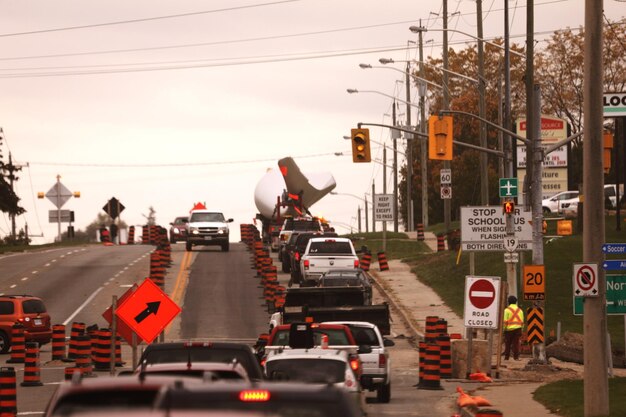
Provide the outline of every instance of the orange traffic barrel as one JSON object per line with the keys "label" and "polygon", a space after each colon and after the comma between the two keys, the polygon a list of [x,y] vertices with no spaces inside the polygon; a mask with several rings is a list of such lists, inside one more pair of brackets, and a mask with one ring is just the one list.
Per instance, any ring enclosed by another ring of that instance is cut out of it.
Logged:
{"label": "orange traffic barrel", "polygon": [[371,252],[367,251],[365,251],[362,256],[360,263],[361,269],[364,271],[369,271],[372,257]]}
{"label": "orange traffic barrel", "polygon": [[13,415],[13,416],[17,414],[17,401],[16,396],[17,386],[15,369],[12,367],[0,367],[0,415],[4,416]]}
{"label": "orange traffic barrel", "polygon": [[74,374],[76,373],[80,374],[81,372],[80,368],[79,368],[75,366],[69,366],[64,369],[64,379],[67,380],[72,380]]}
{"label": "orange traffic barrel", "polygon": [[445,235],[437,235],[437,250],[438,252],[443,251],[445,251]]}
{"label": "orange traffic barrel", "polygon": [[150,274],[149,278],[158,286],[162,289],[164,286],[164,282],[165,268],[161,264],[161,258],[158,250],[154,250],[150,255]]}
{"label": "orange traffic barrel", "polygon": [[438,330],[437,329],[437,324],[439,320],[439,316],[426,316],[425,333],[425,341],[429,343],[434,343],[436,340]]}
{"label": "orange traffic barrel", "polygon": [[440,378],[452,378],[452,368],[451,349],[451,345],[450,336],[446,334],[442,334],[437,337],[437,343],[440,348]]}
{"label": "orange traffic barrel", "polygon": [[418,385],[418,389],[439,390],[443,389],[440,382],[440,349],[439,345],[431,343],[427,343],[424,364],[423,378]]}
{"label": "orange traffic barrel", "polygon": [[91,336],[87,334],[82,334],[77,339],[77,352],[75,360],[76,366],[80,371],[82,376],[93,376],[93,368],[92,357],[91,353],[92,349]]}
{"label": "orange traffic barrel", "polygon": [[39,354],[39,346],[37,342],[28,342],[26,345],[26,352],[24,364],[24,374],[23,381],[20,385],[25,387],[30,386],[42,386],[41,378]]}
{"label": "orange traffic barrel", "polygon": [[420,224],[422,223],[418,224],[417,225],[417,240],[419,241],[423,241],[425,240],[424,229],[424,224]]}
{"label": "orange traffic barrel", "polygon": [[141,235],[142,244],[149,244],[149,225],[145,225],[143,226],[142,227],[142,237]]}
{"label": "orange traffic barrel", "polygon": [[65,325],[61,324],[56,324],[52,326],[52,337],[51,344],[52,356],[52,360],[61,360],[65,359],[66,352]]}
{"label": "orange traffic barrel", "polygon": [[116,336],[115,343],[115,366],[120,367],[125,365],[126,364],[122,361],[121,350],[121,338],[120,336]]}
{"label": "orange traffic barrel", "polygon": [[134,244],[135,236],[135,226],[131,226],[133,225],[129,226],[128,238],[127,239],[127,244]]}
{"label": "orange traffic barrel", "polygon": [[437,336],[447,334],[448,332],[447,324],[447,320],[446,320],[442,318],[438,318],[436,325],[435,323],[435,328]]}
{"label": "orange traffic barrel", "polygon": [[5,362],[10,363],[24,363],[25,359],[25,341],[24,326],[20,323],[16,323],[12,326],[11,335],[11,347],[10,358]]}
{"label": "orange traffic barrel", "polygon": [[76,344],[77,339],[80,335],[84,334],[86,326],[85,323],[79,322],[73,322],[70,331],[70,338],[67,358],[64,360],[69,361],[74,361],[77,353],[77,342]]}
{"label": "orange traffic barrel", "polygon": [[110,369],[111,357],[111,330],[106,328],[98,330],[96,338],[98,340],[92,349],[92,354],[94,365],[95,370],[100,371],[105,371]]}
{"label": "orange traffic barrel", "polygon": [[385,253],[381,251],[382,252],[378,252],[378,256],[379,270],[382,271],[387,271],[390,269],[389,268]]}
{"label": "orange traffic barrel", "polygon": [[426,351],[427,343],[425,342],[419,342],[418,344],[419,356],[419,378],[418,385],[422,382],[423,378],[424,370],[424,363],[426,356]]}

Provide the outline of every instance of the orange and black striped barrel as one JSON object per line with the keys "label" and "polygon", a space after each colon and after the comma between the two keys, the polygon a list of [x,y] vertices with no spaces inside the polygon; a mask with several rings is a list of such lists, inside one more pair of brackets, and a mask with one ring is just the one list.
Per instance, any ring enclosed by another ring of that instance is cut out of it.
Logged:
{"label": "orange and black striped barrel", "polygon": [[70,331],[70,339],[69,343],[68,354],[66,360],[72,361],[76,358],[77,352],[77,339],[80,335],[84,334],[86,327],[85,323],[79,322],[73,322]]}
{"label": "orange and black striped barrel", "polygon": [[439,345],[431,343],[427,343],[424,363],[423,380],[418,384],[418,388],[423,389],[438,390],[442,389],[440,381],[440,349]]}
{"label": "orange and black striped barrel", "polygon": [[418,383],[421,383],[423,379],[424,366],[424,362],[426,357],[426,351],[427,343],[422,341],[418,343],[419,357],[419,379]]}
{"label": "orange and black striped barrel", "polygon": [[128,238],[127,239],[127,244],[131,245],[135,243],[134,241],[135,239],[135,226],[131,226],[133,225],[129,226]]}
{"label": "orange and black striped barrel", "polygon": [[16,323],[12,326],[11,333],[11,347],[10,358],[5,362],[10,363],[25,363],[25,339],[24,326],[20,323]]}
{"label": "orange and black striped barrel", "polygon": [[142,244],[149,244],[149,233],[150,227],[149,225],[145,225],[143,226],[142,227],[142,237],[141,235]]}
{"label": "orange and black striped barrel", "polygon": [[452,378],[452,368],[451,349],[451,345],[450,336],[447,334],[440,334],[437,338],[437,343],[440,348],[440,378]]}
{"label": "orange and black striped barrel", "polygon": [[445,235],[437,235],[437,250],[438,252],[443,251],[445,251]]}
{"label": "orange and black striped barrel", "polygon": [[52,356],[52,360],[62,360],[65,358],[66,352],[65,325],[61,324],[56,324],[52,326],[52,337],[51,344]]}
{"label": "orange and black striped barrel", "polygon": [[155,284],[161,288],[165,287],[164,286],[164,282],[165,268],[161,266],[161,259],[159,251],[155,249],[150,255],[150,278]]}
{"label": "orange and black striped barrel", "polygon": [[92,355],[92,347],[91,336],[88,334],[82,334],[77,339],[77,352],[75,360],[76,367],[79,368],[82,376],[90,376],[93,370]]}
{"label": "orange and black striped barrel", "polygon": [[81,374],[81,369],[75,366],[69,366],[64,368],[64,379],[67,380],[72,380],[74,374],[76,373]]}
{"label": "orange and black striped barrel", "polygon": [[97,340],[92,350],[92,354],[94,366],[95,370],[100,370],[105,371],[110,369],[111,357],[111,329],[103,328],[98,331],[96,335]]}
{"label": "orange and black striped barrel", "polygon": [[439,317],[435,326],[437,336],[447,334],[448,332],[447,320]]}
{"label": "orange and black striped barrel", "polygon": [[428,343],[435,343],[437,335],[437,325],[439,318],[438,316],[426,316],[425,335],[425,341]]}
{"label": "orange and black striped barrel", "polygon": [[424,224],[420,223],[421,224],[417,224],[417,240],[419,241],[423,241],[425,240],[424,229]]}
{"label": "orange and black striped barrel", "polygon": [[381,251],[382,252],[378,252],[378,256],[379,270],[382,271],[388,271],[389,269],[388,263],[387,260],[385,253]]}
{"label": "orange and black striped barrel", "polygon": [[364,271],[369,271],[372,257],[371,252],[367,251],[365,251],[362,255],[360,262],[361,269]]}
{"label": "orange and black striped barrel", "polygon": [[37,342],[28,342],[26,345],[26,352],[24,366],[24,374],[23,381],[20,385],[25,387],[32,386],[39,386],[43,385],[41,381],[41,373],[39,355],[39,346]]}
{"label": "orange and black striped barrel", "polygon": [[157,244],[157,237],[158,239],[157,230],[157,226],[155,225],[150,225],[149,228],[149,244],[153,245]]}
{"label": "orange and black striped barrel", "polygon": [[11,415],[15,416],[17,413],[17,401],[16,394],[17,390],[16,373],[14,367],[0,367],[0,415],[6,416]]}

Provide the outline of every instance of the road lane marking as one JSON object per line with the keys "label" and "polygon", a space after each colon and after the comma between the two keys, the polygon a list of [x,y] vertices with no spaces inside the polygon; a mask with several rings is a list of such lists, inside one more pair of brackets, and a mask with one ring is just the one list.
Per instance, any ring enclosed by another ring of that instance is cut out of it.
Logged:
{"label": "road lane marking", "polygon": [[[190,251],[186,251],[182,258],[179,270],[176,279],[174,288],[171,295],[172,300],[178,305],[180,306],[182,299],[183,294],[185,289],[187,285],[189,274],[189,268],[193,254],[194,253]],[[165,327],[165,334],[167,335],[169,333],[173,320]]]}
{"label": "road lane marking", "polygon": [[76,315],[78,315],[85,307],[88,303],[92,301],[95,297],[104,287],[102,286],[97,289],[86,299],[84,303],[79,306],[78,309],[73,312],[73,313],[61,324],[66,325],[72,321]]}
{"label": "road lane marking", "polygon": [[11,288],[15,288],[17,285],[18,284],[13,284],[9,287]]}
{"label": "road lane marking", "polygon": [[28,280],[28,277],[25,277],[21,278],[22,281],[24,281]]}

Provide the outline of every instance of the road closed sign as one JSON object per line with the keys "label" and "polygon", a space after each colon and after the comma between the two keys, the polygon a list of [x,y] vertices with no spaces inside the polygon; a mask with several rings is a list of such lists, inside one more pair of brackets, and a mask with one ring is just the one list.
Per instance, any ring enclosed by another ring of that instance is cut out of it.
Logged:
{"label": "road closed sign", "polygon": [[471,328],[498,329],[499,309],[500,277],[466,276],[465,289],[464,312],[464,325]]}

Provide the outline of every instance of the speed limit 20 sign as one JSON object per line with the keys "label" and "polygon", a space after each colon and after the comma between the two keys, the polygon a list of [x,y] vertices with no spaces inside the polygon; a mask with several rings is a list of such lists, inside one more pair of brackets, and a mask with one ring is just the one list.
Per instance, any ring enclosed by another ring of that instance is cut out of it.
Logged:
{"label": "speed limit 20 sign", "polygon": [[525,265],[523,271],[523,299],[526,301],[538,301],[545,300],[545,269],[544,265]]}

